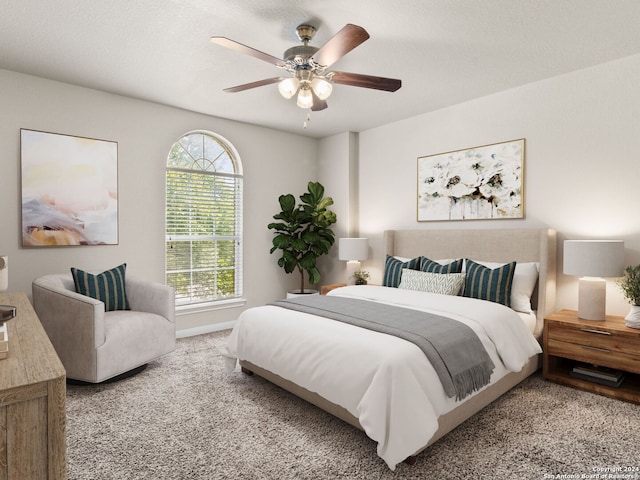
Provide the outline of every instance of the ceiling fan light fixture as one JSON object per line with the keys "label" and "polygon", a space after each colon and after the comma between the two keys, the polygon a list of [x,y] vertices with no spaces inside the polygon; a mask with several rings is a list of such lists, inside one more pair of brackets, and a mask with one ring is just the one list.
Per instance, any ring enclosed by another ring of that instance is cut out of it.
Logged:
{"label": "ceiling fan light fixture", "polygon": [[309,85],[303,85],[300,89],[297,98],[297,106],[301,108],[311,108],[313,105],[313,97]]}
{"label": "ceiling fan light fixture", "polygon": [[311,82],[311,86],[316,94],[321,100],[325,100],[331,95],[332,91],[332,86],[330,82],[325,79],[321,77],[315,76]]}
{"label": "ceiling fan light fixture", "polygon": [[293,97],[297,91],[299,87],[300,83],[298,79],[294,77],[290,77],[280,81],[278,85],[278,89],[280,93],[285,99],[289,99]]}
{"label": "ceiling fan light fixture", "polygon": [[278,76],[223,89],[231,93],[243,91],[267,85],[278,84],[278,90],[285,99],[296,97],[298,107],[320,112],[328,107],[326,100],[332,93],[333,84],[345,85],[394,92],[402,86],[402,80],[354,73],[330,71],[332,65],[368,39],[369,35],[363,27],[352,24],[346,25],[319,48],[309,44],[316,31],[316,27],[304,23],[296,29],[302,44],[287,49],[281,59],[225,37],[217,36],[210,37],[212,42],[221,46],[258,59],[280,68],[290,74],[290,78]]}

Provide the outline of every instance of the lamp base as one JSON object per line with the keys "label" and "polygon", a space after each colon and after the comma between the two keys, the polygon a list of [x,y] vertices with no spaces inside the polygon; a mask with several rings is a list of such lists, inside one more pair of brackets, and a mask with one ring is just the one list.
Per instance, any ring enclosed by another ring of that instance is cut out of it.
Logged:
{"label": "lamp base", "polygon": [[346,268],[346,277],[347,275],[346,281],[347,285],[355,285],[355,280],[354,276],[353,276],[356,271],[359,270],[361,265],[360,261],[347,261]]}
{"label": "lamp base", "polygon": [[579,318],[586,320],[601,321],[605,320],[606,310],[606,280],[598,278],[580,278],[579,283],[578,314]]}

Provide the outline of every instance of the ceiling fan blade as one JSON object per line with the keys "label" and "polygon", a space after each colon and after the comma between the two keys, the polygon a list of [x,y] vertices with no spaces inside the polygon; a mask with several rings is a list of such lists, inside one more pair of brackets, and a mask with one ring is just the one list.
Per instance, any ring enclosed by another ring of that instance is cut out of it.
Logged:
{"label": "ceiling fan blade", "polygon": [[398,79],[359,74],[344,72],[332,72],[331,81],[334,83],[367,88],[393,92],[397,91],[402,85],[402,81]]}
{"label": "ceiling fan blade", "polygon": [[249,83],[227,88],[224,89],[225,92],[234,93],[243,91],[254,88],[271,84],[276,83],[284,79],[281,77],[272,77],[274,78],[265,79]]}
{"label": "ceiling fan blade", "polygon": [[328,105],[326,101],[319,98],[315,92],[311,88],[312,99],[313,97],[313,103],[311,109],[311,111],[320,111],[326,109]]}
{"label": "ceiling fan blade", "polygon": [[359,26],[351,24],[347,24],[312,56],[313,60],[322,66],[327,67],[331,65],[352,50],[368,39],[369,35],[365,29]]}
{"label": "ceiling fan blade", "polygon": [[238,42],[229,39],[225,37],[213,36],[211,38],[211,42],[225,47],[234,50],[234,51],[248,55],[279,67],[283,67],[287,64],[283,60],[247,46]]}

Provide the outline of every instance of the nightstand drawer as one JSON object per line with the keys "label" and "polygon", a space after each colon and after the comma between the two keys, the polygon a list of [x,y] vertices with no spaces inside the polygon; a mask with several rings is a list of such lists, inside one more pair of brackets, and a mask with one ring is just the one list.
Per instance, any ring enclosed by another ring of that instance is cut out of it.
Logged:
{"label": "nightstand drawer", "polygon": [[640,355],[633,355],[613,350],[606,347],[572,343],[559,340],[550,336],[547,342],[547,354],[550,355],[568,358],[582,362],[595,364],[614,368],[636,373],[640,373]]}
{"label": "nightstand drawer", "polygon": [[548,331],[549,339],[580,345],[633,355],[640,355],[640,348],[637,336],[626,335],[618,331],[605,329],[597,325],[592,326],[586,326],[565,324],[558,324],[551,322],[548,327]]}

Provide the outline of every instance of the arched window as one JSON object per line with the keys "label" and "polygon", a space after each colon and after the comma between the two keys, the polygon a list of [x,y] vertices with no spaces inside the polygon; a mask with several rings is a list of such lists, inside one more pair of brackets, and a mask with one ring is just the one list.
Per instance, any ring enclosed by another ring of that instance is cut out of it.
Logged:
{"label": "arched window", "polygon": [[188,133],[174,143],[168,155],[166,171],[166,283],[175,289],[177,306],[240,298],[242,293],[242,170],[239,158],[235,150],[226,140],[210,132],[197,131]]}

